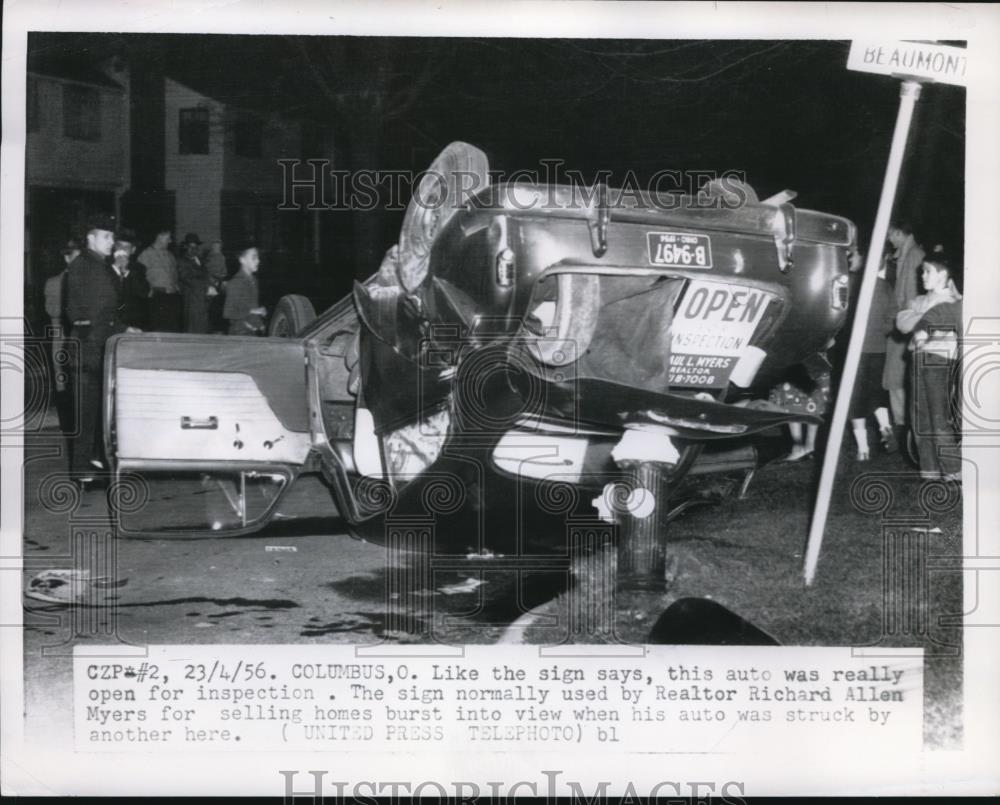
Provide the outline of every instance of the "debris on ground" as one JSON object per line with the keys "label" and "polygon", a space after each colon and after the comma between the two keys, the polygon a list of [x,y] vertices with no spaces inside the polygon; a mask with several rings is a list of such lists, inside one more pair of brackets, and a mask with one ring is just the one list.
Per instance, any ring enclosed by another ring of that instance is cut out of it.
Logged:
{"label": "debris on ground", "polygon": [[87,598],[88,588],[105,589],[121,587],[128,583],[128,579],[112,579],[105,576],[91,578],[89,569],[47,569],[33,576],[25,586],[25,596],[40,601],[59,604],[71,604],[84,602]]}
{"label": "debris on ground", "polygon": [[479,579],[468,577],[464,581],[454,584],[438,588],[438,592],[446,595],[450,595],[468,593],[475,591],[479,587],[486,583]]}

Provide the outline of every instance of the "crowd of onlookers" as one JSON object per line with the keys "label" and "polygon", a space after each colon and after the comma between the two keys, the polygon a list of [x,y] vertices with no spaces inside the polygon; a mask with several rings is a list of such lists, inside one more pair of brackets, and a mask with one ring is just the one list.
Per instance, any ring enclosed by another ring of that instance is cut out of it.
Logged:
{"label": "crowd of onlookers", "polygon": [[[110,217],[98,216],[88,221],[80,239],[70,240],[62,250],[63,267],[45,282],[45,310],[50,320],[54,357],[65,354],[64,346],[70,342],[77,351],[73,376],[54,371],[56,393],[71,392],[78,405],[63,406],[60,415],[65,432],[76,433],[71,445],[71,468],[81,482],[91,481],[95,469],[104,468],[100,431],[105,343],[110,336],[122,332],[156,332],[201,334],[260,335],[264,330],[266,311],[260,304],[256,275],[260,260],[258,248],[248,243],[234,253],[239,266],[230,277],[221,240],[204,245],[196,233],[187,233],[175,255],[172,249],[172,231],[165,229],[157,232],[151,243],[141,251],[134,231],[118,227]],[[67,421],[73,411],[78,413],[78,421]]]}
{"label": "crowd of onlookers", "polygon": [[[260,260],[256,247],[250,245],[237,251],[238,269],[231,274],[220,239],[204,245],[196,233],[188,233],[174,252],[172,231],[159,231],[148,247],[139,252],[136,235],[131,229],[111,229],[111,234],[112,252],[105,260],[116,282],[119,301],[117,316],[119,325],[152,332],[222,333],[252,335],[262,333],[265,311],[258,306],[256,297],[245,292],[257,283],[247,283],[246,277],[254,278]],[[69,270],[73,262],[88,248],[86,235],[81,239],[71,238],[61,250],[63,266],[46,280],[44,293],[46,313],[52,325],[64,330],[73,324],[66,318],[70,295],[67,291]],[[80,289],[76,303],[86,303],[86,290]],[[237,293],[227,292],[234,280]],[[114,226],[109,219],[104,225]]]}
{"label": "crowd of onlookers", "polygon": [[[904,438],[914,446],[922,478],[961,482],[961,466],[958,447],[957,399],[959,346],[961,331],[961,296],[956,283],[959,266],[939,244],[927,251],[918,243],[912,227],[906,222],[894,222],[890,228],[883,262],[879,269],[851,397],[849,414],[858,462],[870,460],[869,424],[874,421],[882,451],[895,452]],[[804,383],[787,382],[772,391],[772,401],[784,408],[798,408],[809,414],[828,415],[832,389],[840,377],[828,365],[808,373]],[[816,447],[817,426],[792,426],[793,448],[787,460],[796,461],[812,456]],[[852,254],[851,271],[860,271],[863,262],[860,253]],[[846,328],[840,338],[846,344]]]}

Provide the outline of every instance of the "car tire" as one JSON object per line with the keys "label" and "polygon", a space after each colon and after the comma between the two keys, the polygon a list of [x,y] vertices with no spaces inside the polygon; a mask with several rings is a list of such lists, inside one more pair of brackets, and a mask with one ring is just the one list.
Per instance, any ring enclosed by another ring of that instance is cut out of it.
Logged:
{"label": "car tire", "polygon": [[278,303],[271,318],[268,330],[268,337],[277,337],[292,338],[300,332],[316,318],[316,312],[311,302],[305,296],[292,294],[282,297]]}
{"label": "car tire", "polygon": [[408,293],[413,293],[422,283],[427,275],[431,248],[437,235],[460,208],[464,199],[459,198],[459,192],[479,192],[489,185],[489,163],[485,153],[470,144],[458,141],[448,145],[432,163],[416,187],[408,204],[401,229],[399,243],[399,282]]}

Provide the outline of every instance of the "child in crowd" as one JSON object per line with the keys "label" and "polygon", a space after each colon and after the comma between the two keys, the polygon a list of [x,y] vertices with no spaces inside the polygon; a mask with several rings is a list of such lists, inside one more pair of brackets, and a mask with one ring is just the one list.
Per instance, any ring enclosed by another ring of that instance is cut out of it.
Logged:
{"label": "child in crowd", "polygon": [[958,361],[958,342],[961,325],[961,297],[953,281],[954,263],[941,251],[926,257],[922,265],[922,279],[925,293],[916,297],[896,316],[896,327],[900,332],[911,335],[909,347],[912,353],[911,389],[911,422],[917,446],[921,477],[956,482],[961,481],[961,466],[956,428],[951,415],[955,373]]}
{"label": "child in crowd", "polygon": [[256,277],[260,260],[257,248],[253,246],[247,246],[238,252],[239,269],[233,277],[226,283],[223,316],[229,323],[229,335],[258,335],[264,330],[265,309],[259,305],[259,292]]}

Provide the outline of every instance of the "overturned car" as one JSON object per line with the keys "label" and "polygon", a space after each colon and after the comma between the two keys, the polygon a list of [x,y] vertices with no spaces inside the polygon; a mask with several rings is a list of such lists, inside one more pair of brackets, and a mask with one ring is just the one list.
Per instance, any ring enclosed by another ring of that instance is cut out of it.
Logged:
{"label": "overturned car", "polygon": [[[452,143],[428,171],[406,214],[400,239],[373,276],[317,318],[305,297],[284,297],[272,317],[269,338],[144,334],[115,336],[107,349],[106,447],[122,486],[131,477],[140,488],[121,509],[121,533],[213,534],[250,532],[267,524],[298,477],[319,472],[353,534],[371,541],[403,540],[417,551],[501,552],[510,557],[566,553],[568,534],[582,524],[605,525],[618,541],[619,578],[643,586],[662,582],[668,519],[678,510],[676,490],[693,479],[754,469],[772,458],[758,435],[787,422],[819,420],[779,409],[766,399],[783,371],[822,352],[846,319],[849,253],[855,241],[855,226],[842,217],[792,207],[789,192],[762,202],[740,182],[715,182],[695,196],[675,196],[668,203],[611,188],[487,183],[486,155],[465,143]],[[196,495],[181,506],[164,504],[151,490],[166,478]]]}

